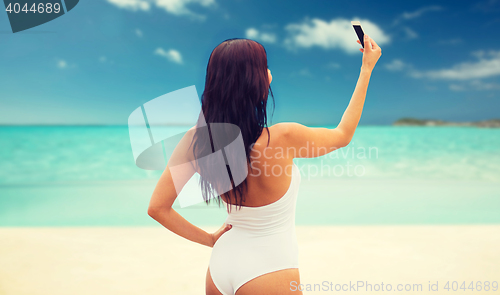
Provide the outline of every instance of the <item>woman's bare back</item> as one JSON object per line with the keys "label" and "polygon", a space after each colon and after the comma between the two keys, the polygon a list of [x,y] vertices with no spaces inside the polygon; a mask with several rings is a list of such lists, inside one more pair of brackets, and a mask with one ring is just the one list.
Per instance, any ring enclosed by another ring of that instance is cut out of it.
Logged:
{"label": "woman's bare back", "polygon": [[[278,200],[285,194],[289,187],[291,182],[293,158],[286,154],[286,148],[283,144],[282,133],[279,125],[269,126],[269,132],[265,129],[252,148],[250,155],[252,162],[248,169],[247,184],[247,192],[245,196],[245,200],[241,205],[249,207],[258,207],[270,204]],[[222,197],[226,203],[229,201],[227,197]],[[271,136],[268,144],[269,133]],[[231,203],[234,203],[234,199]]]}

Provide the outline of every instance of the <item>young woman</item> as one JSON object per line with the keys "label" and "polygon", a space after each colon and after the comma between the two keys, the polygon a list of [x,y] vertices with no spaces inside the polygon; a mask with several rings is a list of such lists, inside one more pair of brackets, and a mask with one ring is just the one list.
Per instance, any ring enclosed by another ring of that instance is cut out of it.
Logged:
{"label": "young woman", "polygon": [[[248,174],[244,181],[225,193],[217,193],[215,180],[205,177],[207,168],[196,164],[196,159],[208,154],[213,148],[213,141],[203,141],[201,125],[191,129],[177,146],[153,193],[148,210],[149,215],[171,231],[187,239],[213,248],[206,276],[206,295],[302,294],[293,287],[300,284],[298,265],[298,250],[295,232],[295,208],[300,172],[293,162],[293,158],[318,157],[349,144],[360,120],[371,73],[381,54],[381,49],[373,39],[365,35],[362,63],[358,80],[351,99],[341,121],[336,128],[310,128],[297,123],[281,123],[267,127],[267,102],[272,76],[267,66],[267,56],[264,47],[259,43],[251,40],[238,38],[225,40],[213,50],[208,63],[205,87],[202,97],[202,113],[208,126],[212,123],[228,123],[238,126],[243,140]],[[226,204],[228,216],[224,225],[214,233],[208,233],[190,223],[171,208],[180,187],[184,185],[196,171],[200,173],[203,196],[207,204],[212,195]],[[194,160],[194,164],[180,172],[176,169],[175,184],[170,169],[179,163],[188,163]]]}

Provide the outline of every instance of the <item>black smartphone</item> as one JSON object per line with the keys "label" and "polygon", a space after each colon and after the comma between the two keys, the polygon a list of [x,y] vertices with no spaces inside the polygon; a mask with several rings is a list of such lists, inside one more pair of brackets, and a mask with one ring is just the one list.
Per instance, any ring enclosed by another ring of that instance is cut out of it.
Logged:
{"label": "black smartphone", "polygon": [[364,33],[362,29],[361,25],[359,21],[351,21],[351,23],[358,37],[363,48],[364,48]]}

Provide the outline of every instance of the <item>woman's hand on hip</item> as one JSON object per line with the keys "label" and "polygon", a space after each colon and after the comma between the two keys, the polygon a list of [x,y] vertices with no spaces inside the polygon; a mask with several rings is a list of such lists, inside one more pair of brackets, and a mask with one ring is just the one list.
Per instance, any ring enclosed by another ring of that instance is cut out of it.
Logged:
{"label": "woman's hand on hip", "polygon": [[216,242],[222,235],[223,234],[232,228],[232,225],[224,223],[221,228],[220,228],[214,233],[210,234],[212,239],[212,243],[211,247],[213,247]]}

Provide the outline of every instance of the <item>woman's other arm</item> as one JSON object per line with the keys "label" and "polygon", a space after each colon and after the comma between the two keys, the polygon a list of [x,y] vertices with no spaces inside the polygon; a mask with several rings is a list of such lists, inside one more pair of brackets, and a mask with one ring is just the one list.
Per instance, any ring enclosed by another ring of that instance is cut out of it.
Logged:
{"label": "woman's other arm", "polygon": [[[153,192],[148,209],[148,215],[157,221],[166,228],[174,233],[191,241],[207,246],[212,247],[219,237],[225,232],[230,229],[230,226],[225,224],[217,231],[211,234],[192,224],[184,218],[171,207],[177,197],[177,191],[180,192],[187,182],[193,175],[195,171],[192,165],[176,165],[181,163],[189,163],[192,159],[187,155],[187,151],[192,150],[189,148],[195,129],[190,129],[176,147],[172,155]],[[176,166],[175,173],[175,184],[172,176],[170,166]]]}

